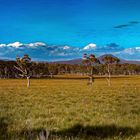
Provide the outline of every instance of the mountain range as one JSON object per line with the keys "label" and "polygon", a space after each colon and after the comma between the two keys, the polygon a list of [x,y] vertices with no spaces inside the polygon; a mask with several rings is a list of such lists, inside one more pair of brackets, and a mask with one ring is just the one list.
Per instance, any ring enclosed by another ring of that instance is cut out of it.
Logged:
{"label": "mountain range", "polygon": [[[68,60],[64,61],[66,60],[62,61],[55,61],[51,63],[64,64],[82,64],[82,60],[83,62],[82,58],[79,58],[77,59]],[[140,61],[136,61],[128,60],[120,59],[120,62],[118,63],[123,64],[127,63],[130,64],[136,64],[140,65]],[[100,62],[103,63],[102,60],[105,56],[108,56],[117,57],[111,54],[106,54],[98,57],[97,57]]]}
{"label": "mountain range", "polygon": [[[83,62],[82,58],[79,58],[75,59],[67,60],[57,61],[48,62],[50,63],[63,64],[72,64],[70,65],[78,64],[82,64],[82,60]],[[120,62],[118,63],[123,64],[127,64],[125,63],[130,64],[135,64],[140,65],[140,61],[136,61],[130,60],[120,59]],[[117,58],[117,57],[111,54],[104,54],[106,55],[102,55],[96,58],[100,61],[101,65],[103,63],[102,60],[105,56],[111,56]],[[0,59],[0,61],[13,61],[15,60],[4,59]],[[46,62],[48,61],[43,61],[44,62],[42,63]],[[39,62],[43,62],[41,61],[39,61]]]}

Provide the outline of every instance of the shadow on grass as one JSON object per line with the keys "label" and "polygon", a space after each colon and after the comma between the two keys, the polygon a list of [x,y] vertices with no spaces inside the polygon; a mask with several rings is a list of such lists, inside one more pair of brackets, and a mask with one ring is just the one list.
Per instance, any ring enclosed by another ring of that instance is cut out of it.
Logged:
{"label": "shadow on grass", "polygon": [[70,137],[82,137],[86,138],[91,137],[106,138],[118,136],[123,137],[128,137],[136,135],[139,133],[140,133],[140,129],[138,128],[134,128],[136,129],[129,127],[120,127],[113,125],[96,126],[85,126],[85,127],[79,124],[76,125],[70,128],[62,130],[63,131],[54,132],[53,134],[63,137],[67,136]]}
{"label": "shadow on grass", "polygon": [[8,138],[8,122],[7,118],[3,117],[1,118],[0,119],[0,140],[4,140]]}
{"label": "shadow on grass", "polygon": [[[62,139],[67,137],[68,138],[81,138],[87,140],[85,139],[92,138],[97,138],[101,139],[108,138],[116,137],[116,136],[121,138],[124,137],[131,137],[137,135],[139,132],[140,134],[140,130],[139,126],[138,128],[125,127],[121,127],[114,125],[95,126],[83,126],[79,124],[77,124],[73,126],[73,127],[65,129],[58,131],[50,131],[50,133],[49,140],[53,140],[57,137],[63,138]],[[43,132],[44,135],[46,135],[47,131],[43,128],[28,130],[26,129],[21,132],[13,132],[9,133],[8,130],[8,122],[6,118],[0,118],[0,140],[22,139],[29,140],[36,140],[39,135]]]}
{"label": "shadow on grass", "polygon": [[[100,138],[98,139],[110,138],[117,137],[115,136],[122,138],[131,137],[137,135],[139,132],[140,134],[140,128],[123,127],[119,127],[114,125],[94,126],[85,126],[85,127],[79,124],[75,125],[73,127],[58,131],[52,131],[51,130],[50,135],[48,140],[54,140],[56,138],[63,138],[61,139],[70,138],[79,138],[87,140],[89,138]],[[20,137],[24,137],[25,139],[30,140],[37,138],[41,131],[42,131],[46,133],[48,132],[45,129],[41,128],[40,129],[36,129],[28,131],[26,130],[22,130],[24,131],[20,132]]]}

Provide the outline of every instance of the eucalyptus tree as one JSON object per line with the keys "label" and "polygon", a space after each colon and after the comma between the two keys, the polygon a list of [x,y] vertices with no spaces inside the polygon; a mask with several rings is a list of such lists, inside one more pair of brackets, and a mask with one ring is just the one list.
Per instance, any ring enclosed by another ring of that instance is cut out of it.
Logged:
{"label": "eucalyptus tree", "polygon": [[91,85],[93,84],[93,74],[95,69],[95,65],[100,64],[100,61],[96,58],[94,54],[90,54],[89,56],[86,54],[83,55],[83,59],[82,63],[88,68],[89,68],[89,80],[88,84]]}
{"label": "eucalyptus tree", "polygon": [[20,76],[24,78],[25,76],[27,79],[27,87],[30,87],[30,83],[31,71],[31,59],[28,54],[25,54],[22,58],[18,57],[16,59],[16,64],[18,64],[13,66],[20,72],[19,75]]}
{"label": "eucalyptus tree", "polygon": [[111,84],[111,76],[110,67],[112,64],[116,64],[114,65],[118,64],[118,63],[120,60],[118,58],[114,57],[111,55],[106,55],[106,56],[102,58],[102,60],[105,64],[107,70],[108,76],[109,77],[106,77],[108,84],[109,87]]}
{"label": "eucalyptus tree", "polygon": [[48,69],[50,77],[53,78],[53,76],[58,74],[58,68],[59,70],[58,65],[59,64],[54,63],[50,63],[48,66]]}

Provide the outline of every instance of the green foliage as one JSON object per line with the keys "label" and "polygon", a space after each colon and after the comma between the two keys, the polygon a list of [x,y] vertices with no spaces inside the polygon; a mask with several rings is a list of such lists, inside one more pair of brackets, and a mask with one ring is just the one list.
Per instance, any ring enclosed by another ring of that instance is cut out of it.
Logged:
{"label": "green foliage", "polygon": [[16,59],[17,66],[14,67],[22,74],[19,74],[23,77],[27,77],[32,75],[30,75],[31,63],[31,59],[26,53],[22,58],[18,57]]}
{"label": "green foliage", "polygon": [[94,54],[90,54],[88,57],[87,54],[84,54],[83,57],[83,64],[87,66],[93,66],[100,63],[98,59],[96,58]]}
{"label": "green foliage", "polygon": [[112,55],[108,55],[106,56],[101,60],[106,64],[111,64],[116,63],[117,64],[120,60],[118,58],[114,57],[110,56]]}
{"label": "green foliage", "polygon": [[[91,67],[94,67],[95,70],[93,72],[98,75],[105,75],[106,71],[106,64],[102,64],[98,65],[98,63],[92,66],[83,64],[77,64],[73,65],[67,64],[55,64],[44,62],[33,62],[33,61],[30,63],[26,63],[29,64],[30,75],[35,78],[48,77],[50,74],[51,71],[53,75],[60,74],[70,74],[83,75],[87,75],[90,71]],[[132,64],[123,64],[117,63],[119,64],[114,63],[112,65],[111,63],[110,71],[112,75],[136,75],[140,74],[140,65]],[[13,66],[18,66],[16,62],[14,61],[0,61],[0,78],[19,78],[19,70],[18,70]]]}

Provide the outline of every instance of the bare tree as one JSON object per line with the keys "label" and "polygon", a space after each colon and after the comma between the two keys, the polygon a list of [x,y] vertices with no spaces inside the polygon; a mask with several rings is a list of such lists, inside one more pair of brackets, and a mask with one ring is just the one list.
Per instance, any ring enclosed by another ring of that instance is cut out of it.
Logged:
{"label": "bare tree", "polygon": [[100,61],[96,58],[94,54],[90,54],[89,56],[86,54],[84,54],[83,57],[83,64],[88,67],[90,68],[89,76],[89,80],[88,85],[92,85],[93,83],[93,72],[95,68],[94,67],[95,65],[100,63]]}
{"label": "bare tree", "polygon": [[106,55],[102,60],[105,64],[107,69],[108,77],[106,77],[108,84],[109,87],[111,84],[111,78],[110,65],[113,64],[117,64],[120,60],[117,58],[110,55]]}
{"label": "bare tree", "polygon": [[19,76],[24,77],[28,78],[27,79],[27,87],[30,87],[30,80],[31,72],[30,74],[31,68],[31,57],[30,59],[29,55],[25,54],[22,58],[18,57],[16,58],[16,62],[17,66],[13,66],[20,72]]}

